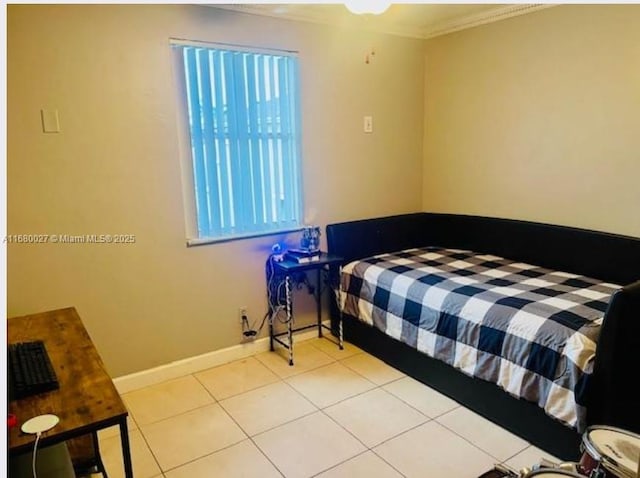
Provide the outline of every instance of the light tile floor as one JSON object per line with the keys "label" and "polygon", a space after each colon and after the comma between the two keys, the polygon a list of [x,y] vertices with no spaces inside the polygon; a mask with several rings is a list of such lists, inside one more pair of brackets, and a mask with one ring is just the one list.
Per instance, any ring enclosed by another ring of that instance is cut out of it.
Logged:
{"label": "light tile floor", "polygon": [[[297,343],[295,351],[296,364],[291,368],[283,354],[268,352],[125,394],[123,398],[130,412],[131,446],[135,478],[287,477],[366,478],[418,477],[476,478],[499,462],[518,470],[538,462],[543,458],[559,461],[439,393],[405,375],[348,343],[342,351],[326,339],[313,339]],[[108,429],[99,434],[101,452],[110,478],[123,477],[121,450],[117,430]]]}

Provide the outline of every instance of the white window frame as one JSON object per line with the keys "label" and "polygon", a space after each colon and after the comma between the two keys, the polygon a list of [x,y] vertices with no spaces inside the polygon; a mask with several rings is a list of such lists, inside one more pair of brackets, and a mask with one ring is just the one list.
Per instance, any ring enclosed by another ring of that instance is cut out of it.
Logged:
{"label": "white window frame", "polygon": [[[278,223],[267,230],[233,230],[229,233],[216,235],[202,235],[198,225],[198,213],[194,159],[189,121],[189,109],[183,52],[183,47],[217,50],[227,52],[241,52],[258,55],[262,54],[271,57],[290,57],[297,59],[297,52],[240,46],[221,43],[203,42],[171,38],[170,43],[172,52],[174,76],[178,95],[177,99],[180,157],[185,213],[185,222],[187,241],[187,246],[191,246],[298,231],[303,227],[303,202],[301,144],[299,77],[297,69],[297,61],[293,62],[296,69],[292,74],[294,94],[291,115],[295,122],[292,126],[293,137],[289,139],[294,145],[288,150],[290,157],[288,174],[285,175],[294,197],[288,203],[286,224]],[[273,138],[282,144],[282,139],[276,135],[269,139],[269,144],[274,143]],[[282,169],[279,169],[279,186],[283,188]],[[276,158],[280,166],[283,160]],[[282,219],[277,213],[277,220]],[[270,161],[274,160],[272,155]]]}

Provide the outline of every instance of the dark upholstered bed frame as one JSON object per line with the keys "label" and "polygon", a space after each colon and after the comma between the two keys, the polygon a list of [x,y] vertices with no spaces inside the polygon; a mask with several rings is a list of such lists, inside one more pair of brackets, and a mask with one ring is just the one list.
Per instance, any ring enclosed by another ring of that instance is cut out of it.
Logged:
{"label": "dark upholstered bed frame", "polygon": [[[640,378],[640,239],[631,237],[561,226],[513,220],[461,215],[426,213],[415,213],[402,215],[331,224],[326,227],[328,252],[344,257],[344,263],[378,254],[416,247],[433,246],[465,249],[492,254],[552,269],[584,275],[625,286],[612,297],[606,312],[597,348],[594,371],[588,392],[587,425],[610,425],[640,434],[640,398],[635,394]],[[513,397],[494,384],[470,377],[443,363],[421,353],[348,315],[344,320],[344,333],[346,339],[420,381],[429,385],[558,458],[574,461],[579,459],[581,435],[545,414],[537,405]],[[332,305],[332,325],[337,328],[338,310],[334,301]]]}

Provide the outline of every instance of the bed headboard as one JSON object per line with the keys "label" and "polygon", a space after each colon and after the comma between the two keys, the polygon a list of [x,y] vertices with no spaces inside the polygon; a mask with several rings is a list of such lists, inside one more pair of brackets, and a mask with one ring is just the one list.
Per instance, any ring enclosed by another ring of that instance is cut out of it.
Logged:
{"label": "bed headboard", "polygon": [[426,233],[429,229],[426,224],[424,212],[409,214],[331,224],[326,227],[328,250],[345,258],[345,263],[358,259],[386,252],[427,245]]}
{"label": "bed headboard", "polygon": [[346,262],[381,253],[428,245],[466,249],[493,254],[554,269],[572,272],[619,284],[625,285],[640,279],[640,238],[563,226],[516,220],[453,214],[423,213],[414,213],[331,224],[326,229],[329,252],[343,256]]}

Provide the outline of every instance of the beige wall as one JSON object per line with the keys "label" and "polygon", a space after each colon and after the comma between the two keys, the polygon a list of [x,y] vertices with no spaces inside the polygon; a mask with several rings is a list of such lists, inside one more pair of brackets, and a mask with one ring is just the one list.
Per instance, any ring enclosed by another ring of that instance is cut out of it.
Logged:
{"label": "beige wall", "polygon": [[432,39],[426,45],[423,209],[430,211],[475,214],[541,221],[640,236],[640,5],[580,5],[557,7]]}
{"label": "beige wall", "polygon": [[[424,70],[422,41],[238,14],[203,6],[57,5],[8,6],[8,38],[8,202],[8,233],[136,234],[134,245],[8,245],[8,316],[70,306],[76,306],[112,375],[117,376],[240,343],[238,307],[247,306],[252,319],[260,318],[266,309],[263,266],[274,237],[186,248],[174,85],[168,39],[172,37],[292,49],[300,51],[306,217],[323,226],[329,222],[421,210]],[[40,109],[58,109],[62,133],[42,134]],[[362,134],[362,115],[374,115],[375,133]],[[375,61],[366,66],[363,56],[375,47]]]}

